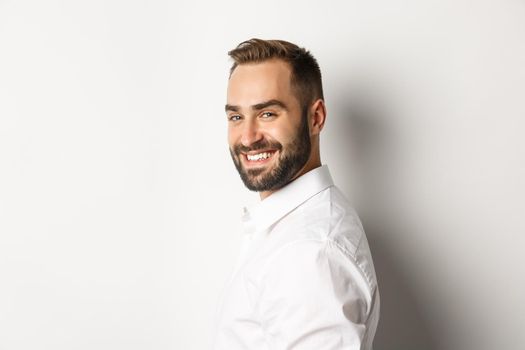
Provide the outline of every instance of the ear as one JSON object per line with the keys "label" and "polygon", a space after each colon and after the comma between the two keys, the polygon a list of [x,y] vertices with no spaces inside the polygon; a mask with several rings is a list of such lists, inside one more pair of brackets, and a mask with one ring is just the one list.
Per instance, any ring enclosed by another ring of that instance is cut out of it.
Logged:
{"label": "ear", "polygon": [[310,136],[314,136],[320,134],[321,130],[323,129],[326,117],[326,109],[324,101],[322,99],[318,99],[311,105],[310,112]]}

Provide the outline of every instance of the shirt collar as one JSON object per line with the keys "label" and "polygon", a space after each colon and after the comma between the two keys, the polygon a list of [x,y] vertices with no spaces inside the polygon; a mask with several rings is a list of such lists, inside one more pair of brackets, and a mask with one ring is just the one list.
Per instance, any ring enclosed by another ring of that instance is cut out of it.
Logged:
{"label": "shirt collar", "polygon": [[244,214],[242,219],[245,233],[250,233],[267,229],[287,214],[299,206],[313,196],[334,184],[327,165],[322,166],[311,170],[272,194],[251,208],[244,208]]}

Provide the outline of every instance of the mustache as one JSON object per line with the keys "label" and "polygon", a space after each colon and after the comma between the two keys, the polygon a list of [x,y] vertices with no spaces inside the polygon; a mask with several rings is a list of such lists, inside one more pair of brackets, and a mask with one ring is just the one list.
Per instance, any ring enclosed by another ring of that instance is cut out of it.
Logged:
{"label": "mustache", "polygon": [[233,150],[236,155],[238,155],[241,153],[247,153],[251,151],[254,151],[266,149],[273,149],[281,151],[282,147],[281,143],[275,142],[269,142],[265,140],[261,140],[248,147],[241,144],[238,144],[233,147]]}

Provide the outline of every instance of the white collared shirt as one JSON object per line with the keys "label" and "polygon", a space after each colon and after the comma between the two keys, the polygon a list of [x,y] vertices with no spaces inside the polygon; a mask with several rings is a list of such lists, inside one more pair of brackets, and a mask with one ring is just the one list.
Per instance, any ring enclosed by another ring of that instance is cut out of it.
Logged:
{"label": "white collared shirt", "polygon": [[371,349],[379,317],[379,295],[374,268],[368,244],[359,218],[339,189],[335,187],[327,166],[323,165],[310,171],[268,197],[251,210],[245,209],[243,220],[245,234],[240,256],[233,274],[224,291],[217,315],[217,326],[214,350],[235,350],[240,349],[259,350],[310,349],[315,350],[334,349]]}

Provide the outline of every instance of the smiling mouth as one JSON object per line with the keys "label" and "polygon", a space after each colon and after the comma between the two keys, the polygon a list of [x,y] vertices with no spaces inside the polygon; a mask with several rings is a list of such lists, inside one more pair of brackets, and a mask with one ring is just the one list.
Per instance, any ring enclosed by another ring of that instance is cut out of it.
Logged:
{"label": "smiling mouth", "polygon": [[273,157],[276,152],[277,151],[265,151],[263,152],[256,153],[250,154],[245,154],[243,155],[248,164],[262,164],[267,162]]}

